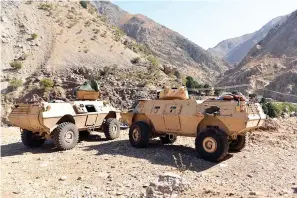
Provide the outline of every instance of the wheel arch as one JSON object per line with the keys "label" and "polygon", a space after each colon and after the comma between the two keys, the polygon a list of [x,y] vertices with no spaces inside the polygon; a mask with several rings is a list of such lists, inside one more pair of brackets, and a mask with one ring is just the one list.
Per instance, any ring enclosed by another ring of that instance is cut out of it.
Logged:
{"label": "wheel arch", "polygon": [[109,118],[116,118],[117,120],[118,116],[117,113],[114,111],[109,111],[109,112],[105,117],[104,119],[107,120]]}
{"label": "wheel arch", "polygon": [[231,135],[231,133],[227,126],[219,119],[215,117],[209,116],[207,117],[206,117],[199,122],[197,126],[197,134],[202,131],[208,127],[214,127],[218,128],[224,132],[228,135]]}
{"label": "wheel arch", "polygon": [[68,114],[66,116],[65,114],[62,118],[58,119],[60,120],[56,123],[57,125],[62,123],[65,122],[69,122],[73,124],[75,124],[75,120],[73,116]]}

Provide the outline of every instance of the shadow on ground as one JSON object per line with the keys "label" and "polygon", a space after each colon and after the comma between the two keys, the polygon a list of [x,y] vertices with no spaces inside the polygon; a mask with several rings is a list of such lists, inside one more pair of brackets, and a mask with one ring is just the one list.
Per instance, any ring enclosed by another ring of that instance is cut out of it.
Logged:
{"label": "shadow on ground", "polygon": [[7,157],[11,156],[22,155],[25,153],[31,153],[35,154],[42,153],[49,153],[54,152],[56,151],[51,141],[47,141],[41,146],[43,147],[29,148],[25,146],[24,146],[22,142],[18,142],[4,145],[1,145],[1,157]]}
{"label": "shadow on ground", "polygon": [[[131,146],[129,140],[122,140],[120,141],[110,141],[97,145],[88,146],[82,149],[88,150],[96,150],[98,151],[97,155],[103,155],[124,156],[148,160],[150,163],[155,164],[175,167],[176,168],[184,168],[189,170],[198,172],[206,170],[219,163],[215,163],[209,162],[199,158],[194,148],[189,147],[181,145],[163,145],[159,142],[155,141],[150,144],[148,148],[136,148]],[[225,160],[229,159],[233,155],[229,154]]]}
{"label": "shadow on ground", "polygon": [[[58,151],[51,140],[46,140],[44,144],[40,147],[35,147],[31,148],[27,147],[21,142],[12,143],[4,145],[1,145],[1,157],[7,157],[11,156],[22,155],[25,153],[39,154],[40,153],[47,153],[58,152]],[[88,135],[90,136],[80,138],[79,142],[85,141],[89,142],[96,141],[107,141],[107,139],[106,138],[102,138],[100,135],[94,134]]]}

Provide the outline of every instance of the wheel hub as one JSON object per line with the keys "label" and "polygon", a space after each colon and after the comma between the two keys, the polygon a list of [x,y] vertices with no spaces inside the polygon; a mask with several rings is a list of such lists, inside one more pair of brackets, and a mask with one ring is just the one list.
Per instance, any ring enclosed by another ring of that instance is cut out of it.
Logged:
{"label": "wheel hub", "polygon": [[215,139],[211,137],[206,137],[203,141],[203,146],[204,150],[208,152],[208,153],[212,153],[216,151],[217,147],[217,143]]}
{"label": "wheel hub", "polygon": [[114,135],[117,131],[117,126],[116,125],[112,127],[112,132]]}
{"label": "wheel hub", "polygon": [[139,129],[134,129],[132,135],[133,139],[136,141],[138,141],[140,136],[140,134],[138,130]]}
{"label": "wheel hub", "polygon": [[64,136],[64,138],[67,143],[71,143],[74,137],[74,133],[71,131],[67,131]]}

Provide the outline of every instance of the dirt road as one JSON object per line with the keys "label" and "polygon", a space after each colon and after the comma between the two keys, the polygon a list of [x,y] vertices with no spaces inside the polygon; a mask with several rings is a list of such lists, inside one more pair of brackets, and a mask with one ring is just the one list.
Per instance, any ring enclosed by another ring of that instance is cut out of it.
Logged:
{"label": "dirt road", "polygon": [[[177,142],[172,145],[162,145],[156,140],[146,149],[137,149],[130,146],[127,130],[123,132],[118,140],[106,141],[102,133],[95,133],[85,140],[81,141],[75,149],[63,152],[55,150],[52,143],[48,142],[40,148],[33,149],[27,148],[21,143],[18,128],[1,128],[1,197],[116,197],[139,197],[151,181],[155,181],[160,173],[172,172],[183,176],[190,184],[191,189],[182,193],[179,197],[297,197],[297,118],[290,118],[286,120],[278,120],[282,127],[276,132],[264,132],[258,131],[251,135],[248,147],[238,153],[231,153],[225,161],[218,163],[213,163],[205,161],[196,157],[193,138],[183,138],[179,137]],[[181,172],[181,166],[186,166],[187,171]]]}

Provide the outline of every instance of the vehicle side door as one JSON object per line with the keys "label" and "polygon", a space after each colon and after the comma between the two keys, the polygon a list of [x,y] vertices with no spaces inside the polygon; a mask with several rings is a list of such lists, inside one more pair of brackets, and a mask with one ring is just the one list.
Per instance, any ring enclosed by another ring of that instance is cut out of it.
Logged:
{"label": "vehicle side door", "polygon": [[181,128],[179,115],[181,111],[182,105],[180,104],[170,103],[172,104],[167,104],[165,108],[164,115],[164,120],[165,126],[167,131],[180,131],[180,127]]}

